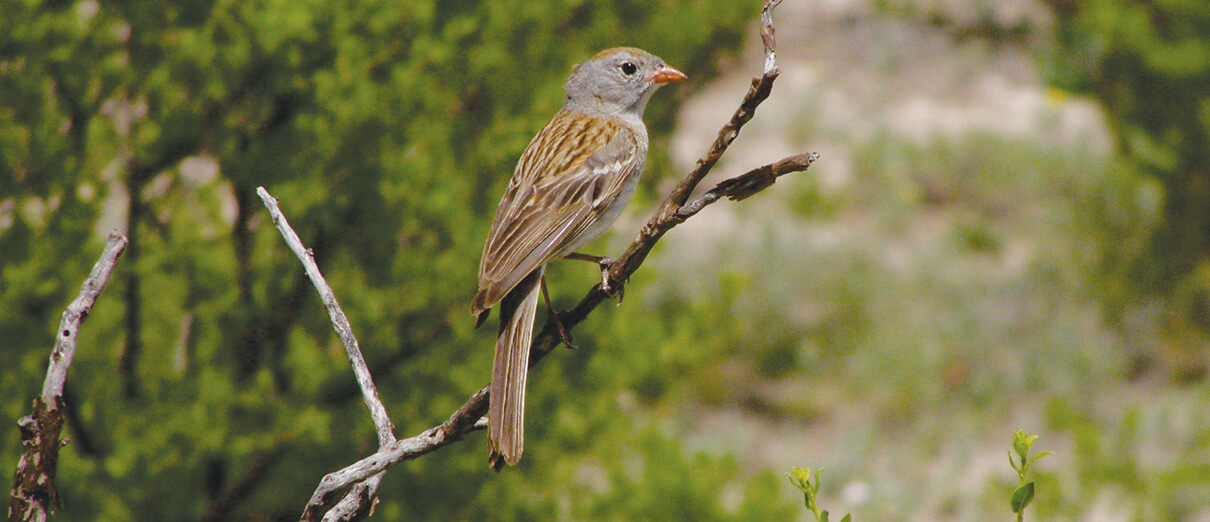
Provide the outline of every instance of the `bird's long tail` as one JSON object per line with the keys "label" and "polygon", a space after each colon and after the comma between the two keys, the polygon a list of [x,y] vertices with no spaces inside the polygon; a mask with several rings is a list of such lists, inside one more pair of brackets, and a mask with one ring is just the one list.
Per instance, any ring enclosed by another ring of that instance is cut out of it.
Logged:
{"label": "bird's long tail", "polygon": [[506,465],[514,465],[521,459],[524,442],[524,413],[525,391],[533,329],[539,293],[539,284],[544,272],[544,264],[519,283],[500,303],[499,331],[496,346],[490,395],[489,418],[489,464],[498,471]]}

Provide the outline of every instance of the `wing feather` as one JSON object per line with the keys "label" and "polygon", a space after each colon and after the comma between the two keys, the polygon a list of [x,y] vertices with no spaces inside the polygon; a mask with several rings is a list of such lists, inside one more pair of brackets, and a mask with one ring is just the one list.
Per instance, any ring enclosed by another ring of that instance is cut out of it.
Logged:
{"label": "wing feather", "polygon": [[594,229],[602,214],[601,209],[610,206],[622,191],[627,177],[642,166],[646,142],[626,124],[616,120],[595,120],[562,109],[532,141],[520,160],[498,208],[486,242],[479,270],[479,290],[472,304],[472,312],[477,314],[496,304],[527,275],[550,259],[568,254],[567,247],[584,241],[583,232]]}

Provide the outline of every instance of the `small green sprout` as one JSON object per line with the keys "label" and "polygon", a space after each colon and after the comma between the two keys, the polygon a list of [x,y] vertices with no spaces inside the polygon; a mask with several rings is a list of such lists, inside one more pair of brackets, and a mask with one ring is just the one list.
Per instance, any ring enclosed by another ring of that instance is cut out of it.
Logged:
{"label": "small green sprout", "polygon": [[[786,474],[792,484],[804,494],[806,507],[812,514],[817,522],[829,522],[829,512],[826,510],[820,510],[817,501],[816,496],[820,487],[820,474],[822,468],[816,470],[813,476],[810,469],[805,469],[793,467],[791,473]],[[839,522],[851,522],[850,514],[846,514]]]}
{"label": "small green sprout", "polygon": [[[1023,522],[1023,514],[1025,509],[1033,500],[1035,493],[1035,484],[1033,480],[1026,477],[1029,469],[1038,459],[1054,453],[1047,451],[1038,453],[1031,457],[1029,453],[1038,436],[1032,436],[1021,430],[1014,432],[1012,444],[1012,450],[1008,454],[1010,464],[1019,475],[1019,484],[1013,492],[1011,497],[1010,504],[1013,512],[1017,514],[1017,522]],[[1013,460],[1015,451],[1017,460]]]}

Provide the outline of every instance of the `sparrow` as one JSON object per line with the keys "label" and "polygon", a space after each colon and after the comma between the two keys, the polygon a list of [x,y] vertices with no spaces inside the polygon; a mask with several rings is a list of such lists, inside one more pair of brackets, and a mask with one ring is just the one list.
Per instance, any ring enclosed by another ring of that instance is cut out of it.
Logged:
{"label": "sparrow", "polygon": [[641,176],[648,149],[648,134],[641,115],[657,87],[687,78],[659,58],[637,48],[621,47],[606,50],[575,66],[565,84],[566,96],[562,107],[529,144],[519,160],[495,214],[482,255],[478,275],[478,290],[472,301],[471,312],[483,321],[492,306],[499,304],[499,321],[489,402],[489,464],[497,471],[520,460],[524,444],[524,404],[529,355],[540,286],[547,261],[569,257],[601,259],[575,252],[607,231],[631,198]]}

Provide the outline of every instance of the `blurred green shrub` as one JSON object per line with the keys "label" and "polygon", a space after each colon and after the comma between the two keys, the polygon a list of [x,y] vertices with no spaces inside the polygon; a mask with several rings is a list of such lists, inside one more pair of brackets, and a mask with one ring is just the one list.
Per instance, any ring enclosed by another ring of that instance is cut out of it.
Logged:
{"label": "blurred green shrub", "polygon": [[[1198,327],[1203,335],[1210,330],[1210,212],[1210,125],[1210,25],[1210,4],[1197,0],[1122,2],[1111,0],[1074,1],[1049,0],[1057,17],[1055,27],[1058,44],[1044,61],[1050,81],[1063,89],[1092,94],[1104,108],[1121,157],[1134,169],[1157,180],[1162,188],[1162,221],[1150,236],[1144,256],[1125,260],[1135,292],[1108,295],[1110,305],[1120,308],[1137,293],[1161,298],[1172,312],[1170,330]],[[1206,371],[1204,360],[1191,377],[1200,379]],[[1107,250],[1118,248],[1112,241],[1102,247]]]}
{"label": "blurred green shrub", "polygon": [[[66,520],[268,519],[295,516],[321,475],[373,450],[375,439],[338,344],[309,284],[259,207],[254,187],[267,186],[317,257],[353,323],[401,437],[440,421],[488,378],[492,329],[476,332],[466,309],[488,220],[521,149],[562,102],[562,82],[573,64],[614,44],[643,46],[690,74],[694,86],[712,77],[721,58],[735,51],[760,6],[723,0],[648,2],[409,1],[313,2],[194,0],[172,3],[20,0],[6,4],[0,23],[0,335],[8,341],[0,357],[4,417],[16,420],[38,388],[58,315],[81,283],[108,228],[127,229],[133,242],[83,333],[67,397],[75,415],[59,476]],[[602,312],[586,336],[643,339],[589,362],[587,355],[552,358],[531,384],[531,446],[523,465],[495,478],[476,439],[391,471],[378,509],[389,518],[501,519],[591,515],[629,520],[665,508],[665,495],[676,495],[685,516],[724,517],[717,490],[738,475],[733,465],[701,465],[643,419],[620,418],[618,394],[637,379],[651,345],[668,351],[670,360],[699,356],[693,343],[676,343],[692,330],[642,331]],[[677,90],[655,98],[647,116],[657,148],[670,129]],[[587,269],[580,278],[553,283],[556,296],[573,295],[592,283]],[[600,386],[583,385],[584,367],[619,360],[612,373],[590,373]],[[19,447],[14,429],[0,436],[5,461],[14,463]],[[757,480],[751,494],[776,490],[769,480]],[[636,462],[652,471],[637,475],[621,472]],[[611,501],[628,489],[650,493]],[[762,501],[753,516],[779,509]],[[648,169],[657,177],[666,166],[656,162]]]}

